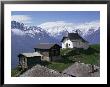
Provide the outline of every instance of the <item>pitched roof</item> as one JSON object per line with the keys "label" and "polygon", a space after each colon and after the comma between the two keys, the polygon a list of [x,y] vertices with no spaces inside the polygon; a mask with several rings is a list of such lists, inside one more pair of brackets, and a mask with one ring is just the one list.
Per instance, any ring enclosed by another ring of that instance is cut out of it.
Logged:
{"label": "pitched roof", "polygon": [[84,42],[88,42],[82,38],[78,33],[69,33],[68,36],[71,41],[74,40],[78,39],[76,40],[82,40]]}
{"label": "pitched roof", "polygon": [[64,39],[68,38],[69,37],[63,37],[61,41],[62,43]]}
{"label": "pitched roof", "polygon": [[[50,43],[41,43],[39,44],[38,44],[36,48],[41,49],[49,49],[55,45],[56,45],[58,44]],[[59,44],[58,46],[60,47]]]}
{"label": "pitched roof", "polygon": [[82,40],[84,42],[88,42],[82,38],[78,33],[68,33],[68,37],[63,37],[63,39],[61,41],[62,43],[65,38],[69,38],[71,41],[76,40]]}
{"label": "pitched roof", "polygon": [[32,57],[39,56],[43,56],[41,54],[37,52],[32,52],[34,53],[22,53],[18,55],[22,55],[26,57]]}

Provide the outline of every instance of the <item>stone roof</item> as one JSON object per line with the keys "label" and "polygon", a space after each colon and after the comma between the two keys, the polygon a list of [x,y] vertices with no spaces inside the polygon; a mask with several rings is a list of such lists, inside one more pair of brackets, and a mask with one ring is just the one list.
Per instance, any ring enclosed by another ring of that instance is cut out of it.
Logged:
{"label": "stone roof", "polygon": [[58,44],[50,43],[41,43],[37,45],[36,48],[39,49],[49,49],[55,45],[59,46],[60,47]]}
{"label": "stone roof", "polygon": [[19,54],[19,56],[22,55],[26,57],[31,57],[40,56],[44,56],[42,55],[41,54],[37,52],[32,52],[34,53],[23,53]]}
{"label": "stone roof", "polygon": [[68,33],[68,36],[66,37],[62,37],[64,38],[60,41],[63,42],[64,39],[67,38],[68,38],[72,41],[76,40],[80,40],[84,42],[88,42],[82,38],[78,33]]}

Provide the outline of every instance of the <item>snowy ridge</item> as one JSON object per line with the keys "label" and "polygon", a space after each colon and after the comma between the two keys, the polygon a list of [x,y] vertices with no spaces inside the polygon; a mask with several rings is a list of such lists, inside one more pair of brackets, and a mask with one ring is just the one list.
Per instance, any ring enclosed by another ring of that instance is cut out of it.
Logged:
{"label": "snowy ridge", "polygon": [[23,36],[27,35],[34,38],[36,34],[43,33],[44,33],[46,32],[39,27],[35,26],[29,26],[24,24],[20,22],[12,21],[11,24],[11,30],[13,34],[19,36]]}
{"label": "snowy ridge", "polygon": [[12,33],[19,36],[28,35],[31,37],[34,37],[35,35],[36,34],[42,32],[36,29],[26,30],[14,29],[10,30],[12,31]]}
{"label": "snowy ridge", "polygon": [[57,21],[55,22],[47,22],[40,25],[37,27],[40,27],[50,34],[51,36],[55,36],[60,34],[60,33],[65,31],[72,32],[73,32],[78,29],[79,30],[80,30],[82,36],[85,36],[93,32],[94,32],[99,29],[100,26],[99,21],[95,21],[86,23],[78,24],[71,23],[67,23],[63,21]]}
{"label": "snowy ridge", "polygon": [[17,22],[19,24],[19,27],[17,24],[17,28],[15,27],[13,28],[12,26],[12,31],[14,34],[22,36],[23,35],[28,35],[32,37],[33,37],[37,34],[40,33],[44,34],[42,33],[47,33],[49,36],[57,38],[56,37],[63,35],[64,31],[65,33],[70,32],[68,33],[75,32],[77,30],[78,30],[80,35],[84,37],[89,35],[100,29],[100,25],[99,21],[95,21],[86,23],[79,24],[71,23],[67,23],[63,21],[58,21],[54,22],[49,22],[43,23],[37,26],[30,26],[23,24],[23,28],[21,30],[20,27],[19,28],[20,24]]}

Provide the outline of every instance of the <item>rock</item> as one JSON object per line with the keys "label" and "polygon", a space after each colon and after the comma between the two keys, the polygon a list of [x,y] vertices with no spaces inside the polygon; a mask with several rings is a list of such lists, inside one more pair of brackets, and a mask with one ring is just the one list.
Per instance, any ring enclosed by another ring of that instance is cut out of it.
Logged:
{"label": "rock", "polygon": [[67,73],[66,74],[78,77],[91,77],[92,75],[92,77],[96,76],[100,76],[99,73],[100,75],[99,68],[100,67],[94,66],[94,70],[98,69],[97,70],[95,73],[95,70],[92,74],[91,71],[92,71],[91,66],[90,64],[87,64],[75,62],[75,63],[63,71],[63,73]]}
{"label": "rock", "polygon": [[40,65],[37,65],[33,67],[32,68],[25,72],[21,75],[19,76],[22,77],[68,77],[70,75],[67,75],[60,73],[59,72],[48,68]]}

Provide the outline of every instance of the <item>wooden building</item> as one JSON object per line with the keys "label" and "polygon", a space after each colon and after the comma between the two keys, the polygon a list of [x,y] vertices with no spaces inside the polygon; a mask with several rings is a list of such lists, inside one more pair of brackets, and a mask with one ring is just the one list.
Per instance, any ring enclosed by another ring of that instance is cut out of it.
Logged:
{"label": "wooden building", "polygon": [[18,55],[19,59],[19,64],[23,70],[24,69],[29,68],[35,65],[36,65],[36,64],[41,62],[41,59],[43,55],[41,55],[41,54],[37,52],[32,52],[34,53],[22,53]]}
{"label": "wooden building", "polygon": [[37,48],[34,48],[36,53],[37,52],[38,52],[43,55],[42,59],[40,60],[50,61],[54,61],[59,59],[60,57],[60,48],[62,47],[57,44],[47,43],[41,43],[42,44],[39,44],[35,47]]}
{"label": "wooden building", "polygon": [[35,49],[34,47],[35,51],[36,52],[30,53],[22,53],[18,55],[19,59],[19,64],[23,70],[24,69],[25,69],[33,66],[41,62],[42,61],[53,61],[61,59],[60,54],[60,48],[62,47],[56,44],[44,43],[40,43],[42,44],[38,44],[36,47]]}

